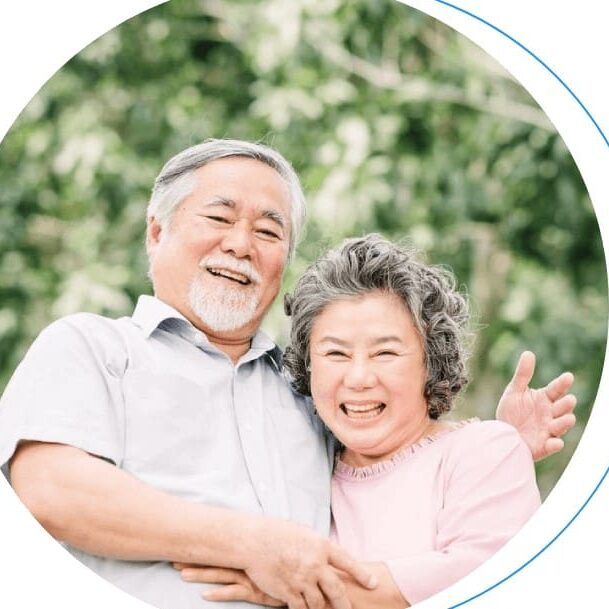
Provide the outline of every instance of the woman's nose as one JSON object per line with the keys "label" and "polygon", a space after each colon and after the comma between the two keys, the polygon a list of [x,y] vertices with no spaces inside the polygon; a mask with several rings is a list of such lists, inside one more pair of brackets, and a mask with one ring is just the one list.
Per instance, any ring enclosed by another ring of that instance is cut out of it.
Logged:
{"label": "woman's nose", "polygon": [[371,363],[367,360],[357,358],[353,360],[345,373],[344,379],[344,383],[346,387],[357,391],[361,391],[365,389],[373,387],[376,384],[377,380],[376,374]]}

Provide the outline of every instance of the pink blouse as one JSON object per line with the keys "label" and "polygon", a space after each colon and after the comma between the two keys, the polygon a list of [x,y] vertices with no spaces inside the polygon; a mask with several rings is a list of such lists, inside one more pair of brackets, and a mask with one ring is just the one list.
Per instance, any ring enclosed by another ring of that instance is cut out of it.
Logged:
{"label": "pink blouse", "polygon": [[513,427],[498,421],[479,421],[475,419],[460,423],[397,453],[391,460],[364,467],[355,468],[338,461],[332,483],[332,538],[359,560],[385,562],[404,598],[412,604],[427,598],[463,577],[491,556],[517,532],[541,504],[530,451]]}

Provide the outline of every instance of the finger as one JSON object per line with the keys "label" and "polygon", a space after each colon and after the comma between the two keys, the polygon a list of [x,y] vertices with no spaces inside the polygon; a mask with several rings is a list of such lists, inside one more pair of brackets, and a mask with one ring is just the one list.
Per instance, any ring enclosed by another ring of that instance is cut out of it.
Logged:
{"label": "finger", "polygon": [[564,441],[560,438],[551,437],[547,439],[544,446],[545,452],[545,457],[546,457],[559,452],[564,448]]}
{"label": "finger", "polygon": [[549,433],[553,436],[557,438],[561,437],[571,429],[575,425],[576,419],[575,415],[571,414],[567,414],[553,420],[549,424]]}
{"label": "finger", "polygon": [[577,403],[576,397],[572,394],[568,394],[555,401],[551,406],[551,410],[553,418],[557,418],[563,416],[563,415],[572,413]]}
{"label": "finger", "polygon": [[516,367],[515,373],[510,382],[510,386],[512,390],[521,392],[526,390],[533,376],[535,368],[535,355],[530,351],[526,351],[521,354]]}
{"label": "finger", "polygon": [[290,597],[287,601],[288,609],[307,609],[307,605],[302,596],[294,595],[296,596]]}
{"label": "finger", "polygon": [[187,567],[181,571],[181,576],[184,581],[192,582],[205,583],[232,584],[240,584],[244,583],[245,576],[241,572],[232,569],[209,567],[201,567],[195,568]]}
{"label": "finger", "polygon": [[573,373],[567,372],[566,371],[546,385],[545,390],[546,395],[552,402],[562,397],[571,387],[574,381]]}
{"label": "finger", "polygon": [[346,594],[346,588],[344,584],[336,573],[326,572],[319,579],[319,586],[333,609],[350,609],[351,605]]}
{"label": "finger", "polygon": [[226,585],[203,592],[202,595],[206,600],[215,601],[248,601],[257,602],[251,590],[245,586],[240,584],[233,584],[231,585]]}
{"label": "finger", "polygon": [[378,584],[377,578],[373,575],[362,565],[358,563],[336,545],[332,545],[330,550],[329,561],[331,565],[349,574],[359,583],[366,588],[370,589],[374,589]]}
{"label": "finger", "polygon": [[323,609],[325,606],[325,600],[320,590],[316,585],[307,589],[303,591],[303,593],[308,609]]}
{"label": "finger", "polygon": [[185,568],[192,567],[196,567],[201,565],[190,564],[192,563],[185,563],[175,562],[173,563],[172,563],[174,568],[178,570],[181,570]]}

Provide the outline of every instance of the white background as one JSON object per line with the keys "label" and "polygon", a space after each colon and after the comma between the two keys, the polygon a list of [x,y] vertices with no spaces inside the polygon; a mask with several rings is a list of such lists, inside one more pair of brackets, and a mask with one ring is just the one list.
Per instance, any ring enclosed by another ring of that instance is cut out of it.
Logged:
{"label": "white background", "polygon": [[[139,0],[123,0],[119,3],[97,3],[68,0],[23,0],[0,7],[0,138],[4,135],[23,107],[49,77],[85,45],[125,19],[159,2]],[[587,108],[605,133],[609,133],[609,95],[606,64],[609,48],[602,1],[594,0],[563,1],[547,0],[453,0],[457,4],[501,28],[546,62],[569,86]],[[2,478],[0,485],[0,605],[16,609],[43,607],[50,609],[72,609],[133,608],[146,606],[109,585],[74,560],[33,521]],[[513,578],[465,606],[472,609],[550,606],[554,609],[604,606],[607,561],[603,551],[609,539],[609,479],[568,529],[546,551]],[[487,26],[435,0],[406,0],[406,3],[434,15],[470,37],[510,70],[539,102],[566,141],[588,187],[606,241],[607,237],[609,148],[582,109],[553,76],[516,45]],[[609,465],[608,417],[604,406],[608,391],[605,373],[590,422],[572,462],[544,505],[522,534],[474,574],[443,593],[420,605],[421,609],[446,609],[484,590],[520,566],[551,540],[582,506]]]}

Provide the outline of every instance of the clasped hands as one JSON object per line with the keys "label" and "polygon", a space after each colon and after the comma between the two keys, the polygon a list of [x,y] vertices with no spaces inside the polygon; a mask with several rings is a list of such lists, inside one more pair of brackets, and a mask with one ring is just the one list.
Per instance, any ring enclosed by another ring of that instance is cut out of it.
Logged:
{"label": "clasped hands", "polygon": [[[352,609],[346,584],[374,590],[382,573],[371,563],[362,564],[355,561],[341,548],[306,527],[285,521],[267,520],[258,535],[251,566],[240,569],[194,565],[179,563],[174,564],[185,581],[225,585],[205,591],[204,598],[215,601],[246,601],[256,604],[278,607],[287,605],[291,609]],[[573,375],[568,372],[561,374],[539,390],[528,388],[535,369],[535,355],[525,351],[520,357],[513,378],[507,386],[497,407],[496,418],[514,426],[528,445],[535,460],[542,459],[561,450],[565,444],[561,438],[575,423],[573,412],[576,402],[575,396],[568,393],[574,381]]]}
{"label": "clasped hands", "polygon": [[212,567],[175,563],[174,567],[181,571],[182,578],[188,582],[224,584],[224,586],[208,590],[202,594],[206,600],[221,601],[246,601],[257,604],[277,607],[286,605],[291,609],[352,609],[343,579],[351,579],[363,588],[372,589],[377,586],[377,579],[370,569],[354,560],[337,545],[305,526],[277,519],[266,519],[252,534],[252,564],[242,569]]}

